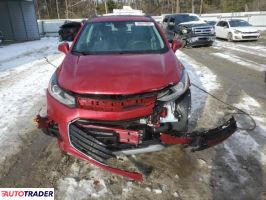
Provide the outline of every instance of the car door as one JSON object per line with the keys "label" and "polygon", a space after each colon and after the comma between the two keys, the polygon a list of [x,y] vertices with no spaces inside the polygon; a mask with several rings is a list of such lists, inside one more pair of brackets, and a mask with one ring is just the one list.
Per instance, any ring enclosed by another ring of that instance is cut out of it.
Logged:
{"label": "car door", "polygon": [[221,33],[222,29],[221,31],[222,27],[222,25],[223,21],[219,21],[215,26],[216,37],[220,37],[219,38],[222,36]]}
{"label": "car door", "polygon": [[222,35],[223,36],[221,37],[226,39],[229,32],[229,27],[228,22],[224,21],[222,25],[223,25],[222,32],[221,30]]}

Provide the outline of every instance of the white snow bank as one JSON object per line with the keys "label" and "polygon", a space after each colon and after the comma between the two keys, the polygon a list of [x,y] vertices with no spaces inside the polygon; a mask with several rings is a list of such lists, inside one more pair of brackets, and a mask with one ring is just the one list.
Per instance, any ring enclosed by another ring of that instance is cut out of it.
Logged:
{"label": "white snow bank", "polygon": [[48,38],[46,37],[39,40],[34,41],[19,43],[11,44],[6,46],[2,46],[0,49],[0,63],[6,61],[10,59],[15,59],[20,56],[25,56],[30,53],[35,53],[41,49],[47,49],[51,46],[54,47],[58,42],[58,38],[56,37],[52,37]]}
{"label": "white snow bank", "polygon": [[[8,63],[17,66],[10,70],[0,71],[0,76],[1,80],[0,85],[0,102],[1,106],[0,111],[1,120],[0,127],[0,149],[1,155],[0,160],[0,164],[8,157],[18,152],[22,142],[32,130],[35,126],[33,123],[33,116],[45,105],[40,105],[40,102],[45,102],[45,89],[47,88],[50,77],[55,70],[55,68],[46,62],[42,55],[47,57],[56,65],[60,65],[64,55],[56,53],[57,43],[55,38],[46,38],[42,40],[11,45],[0,49],[2,52],[4,48],[9,50],[10,55],[5,52],[1,55],[0,59],[4,59],[9,58]],[[10,57],[11,55],[16,56],[23,54],[22,56],[32,60],[25,63],[24,59],[22,63],[15,57]],[[37,51],[38,50],[47,48],[55,49],[47,55],[47,51]],[[35,50],[30,56],[22,53]],[[36,55],[38,58],[34,59]]]}

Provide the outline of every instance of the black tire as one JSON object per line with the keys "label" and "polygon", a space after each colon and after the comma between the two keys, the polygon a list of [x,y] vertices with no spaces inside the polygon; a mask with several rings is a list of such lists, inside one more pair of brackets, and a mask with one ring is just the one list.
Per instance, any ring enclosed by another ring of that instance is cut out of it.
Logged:
{"label": "black tire", "polygon": [[177,123],[172,123],[172,128],[176,131],[184,132],[188,131],[188,124],[190,116],[191,110],[191,93],[189,88],[181,97],[176,100],[175,116],[179,119],[179,122]]}
{"label": "black tire", "polygon": [[213,43],[214,42],[209,43],[203,46],[206,47],[210,47],[214,44]]}
{"label": "black tire", "polygon": [[231,32],[229,32],[227,36],[227,38],[228,42],[232,42],[233,41],[233,37]]}

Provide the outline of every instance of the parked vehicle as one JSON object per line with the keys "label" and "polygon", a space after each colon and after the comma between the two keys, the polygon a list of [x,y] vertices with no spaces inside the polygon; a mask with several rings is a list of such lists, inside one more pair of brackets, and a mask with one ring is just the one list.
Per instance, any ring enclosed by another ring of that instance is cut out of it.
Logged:
{"label": "parked vehicle", "polygon": [[186,144],[197,150],[202,150],[222,141],[235,131],[236,125],[233,119],[222,126],[209,132],[199,133],[188,133],[188,121],[190,114],[191,103],[190,82],[187,71],[175,55],[175,51],[182,46],[181,41],[173,40],[170,45],[165,36],[157,23],[149,17],[139,16],[110,16],[94,18],[85,24],[70,48],[67,43],[60,44],[58,49],[66,54],[63,62],[55,72],[50,81],[47,94],[47,117],[37,116],[38,127],[42,129],[46,134],[57,137],[60,148],[64,151],[86,160],[109,171],[137,180],[142,180],[142,174],[127,171],[109,166],[107,161],[112,158],[119,158],[120,156],[159,151],[172,144]]}
{"label": "parked vehicle", "polygon": [[61,26],[60,27],[60,28],[58,32],[59,36],[59,40],[62,41],[73,41],[80,28],[82,25],[82,23],[80,22],[71,21],[67,21]]}
{"label": "parked vehicle", "polygon": [[213,27],[202,20],[196,15],[194,14],[174,14],[170,15],[166,15],[163,21],[163,27],[167,36],[168,39],[172,41],[173,37],[177,37],[182,40],[184,41],[185,45],[190,46],[211,46],[213,43],[215,39],[215,32]]}
{"label": "parked vehicle", "polygon": [[0,43],[2,43],[4,39],[4,37],[1,31],[0,32]]}
{"label": "parked vehicle", "polygon": [[217,38],[221,38],[226,39],[229,41],[233,41],[252,40],[258,40],[260,36],[260,32],[246,21],[245,20],[235,19],[231,19],[229,20],[222,20],[217,23],[215,27],[216,34]]}

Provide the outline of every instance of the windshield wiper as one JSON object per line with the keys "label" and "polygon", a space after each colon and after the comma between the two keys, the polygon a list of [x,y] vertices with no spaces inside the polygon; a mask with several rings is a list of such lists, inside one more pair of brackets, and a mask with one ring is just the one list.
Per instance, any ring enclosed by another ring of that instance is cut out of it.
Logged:
{"label": "windshield wiper", "polygon": [[82,51],[72,50],[71,52],[76,54],[85,55],[91,55],[89,54],[91,53]]}

